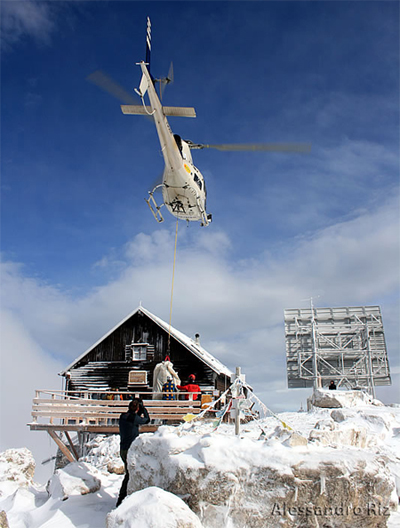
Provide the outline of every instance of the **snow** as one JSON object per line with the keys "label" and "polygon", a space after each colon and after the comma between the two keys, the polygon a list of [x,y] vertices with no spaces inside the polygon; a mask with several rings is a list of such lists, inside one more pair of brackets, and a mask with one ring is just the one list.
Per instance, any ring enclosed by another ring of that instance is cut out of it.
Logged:
{"label": "snow", "polygon": [[181,499],[176,496],[157,487],[151,487],[137,492],[131,495],[123,502],[119,508],[107,516],[107,528],[117,528],[123,525],[126,528],[176,528],[180,524],[186,528],[202,528],[201,522],[198,518]]}
{"label": "snow", "polygon": [[[177,468],[186,469],[212,467],[227,472],[262,464],[267,459],[280,474],[285,474],[293,464],[305,464],[311,468],[317,468],[322,461],[350,470],[361,453],[366,464],[373,471],[376,457],[386,460],[397,489],[393,499],[397,502],[400,492],[400,408],[367,404],[349,408],[315,408],[309,412],[288,412],[251,422],[242,425],[240,437],[234,436],[234,426],[223,424],[216,430],[211,422],[186,423],[178,427],[161,426],[156,434],[141,434],[130,451],[128,459],[132,462],[135,458],[135,448],[140,447],[141,453],[146,453],[146,447],[158,446],[161,451],[159,455],[163,462],[163,471],[172,476]],[[46,487],[33,482],[20,471],[29,459],[29,453],[18,451],[13,459],[0,453],[0,509],[6,512],[10,528],[114,528],[118,526],[141,528],[179,526],[180,519],[191,517],[192,528],[207,528],[180,498],[162,489],[163,477],[158,462],[148,455],[137,461],[137,472],[159,474],[159,484],[133,493],[116,510],[115,505],[123,476],[111,471],[120,466],[118,436],[104,437],[99,436],[91,441],[89,454],[81,460],[57,471]],[[290,446],[287,441],[291,433],[283,426],[281,420],[302,437],[308,440],[307,445]],[[365,446],[360,448],[353,444],[355,440],[349,431],[364,431]],[[400,511],[392,511],[387,524],[389,528],[400,526]],[[220,528],[243,528],[234,526],[226,515]],[[325,477],[321,475],[320,494],[326,491]],[[225,513],[215,511],[224,518]]]}

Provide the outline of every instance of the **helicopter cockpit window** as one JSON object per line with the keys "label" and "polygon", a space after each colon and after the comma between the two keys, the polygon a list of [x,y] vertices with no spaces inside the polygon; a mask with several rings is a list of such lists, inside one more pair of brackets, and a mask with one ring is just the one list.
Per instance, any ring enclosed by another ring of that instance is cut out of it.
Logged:
{"label": "helicopter cockpit window", "polygon": [[180,136],[176,134],[174,134],[174,138],[179,149],[181,155],[183,158],[182,145],[182,140]]}
{"label": "helicopter cockpit window", "polygon": [[197,184],[199,187],[201,191],[202,188],[202,183],[199,177],[195,174],[194,176],[194,180]]}

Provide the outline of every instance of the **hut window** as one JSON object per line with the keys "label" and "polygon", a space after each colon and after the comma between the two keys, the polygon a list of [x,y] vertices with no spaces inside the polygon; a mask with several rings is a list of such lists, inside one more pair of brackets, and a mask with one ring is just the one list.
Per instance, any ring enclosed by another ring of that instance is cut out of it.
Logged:
{"label": "hut window", "polygon": [[147,359],[147,345],[145,344],[132,344],[132,360],[142,361]]}
{"label": "hut window", "polygon": [[154,345],[147,343],[140,342],[142,343],[132,343],[125,347],[125,360],[129,362],[132,361],[150,361],[154,359],[154,354],[155,352]]}

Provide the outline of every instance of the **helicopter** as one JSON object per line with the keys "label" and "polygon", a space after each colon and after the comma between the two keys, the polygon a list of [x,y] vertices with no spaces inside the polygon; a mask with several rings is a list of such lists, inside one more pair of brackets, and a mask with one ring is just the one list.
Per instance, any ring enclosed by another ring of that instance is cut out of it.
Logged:
{"label": "helicopter", "polygon": [[[204,177],[198,168],[194,165],[191,153],[191,149],[213,148],[222,151],[245,151],[306,152],[310,152],[310,146],[306,144],[227,144],[215,145],[195,143],[189,140],[184,140],[178,134],[174,134],[167,120],[167,116],[196,117],[196,113],[194,107],[175,107],[163,106],[160,100],[162,96],[162,87],[173,81],[173,74],[172,63],[167,77],[159,79],[154,78],[150,72],[151,46],[151,21],[147,16],[146,47],[146,59],[135,64],[141,67],[142,76],[138,88],[134,90],[141,100],[142,105],[132,104],[125,104],[121,105],[122,112],[127,115],[145,115],[153,117],[159,139],[165,165],[162,176],[162,183],[157,184],[149,193],[149,197],[145,199],[155,219],[160,223],[165,220],[160,209],[164,206],[174,216],[178,219],[189,221],[200,221],[201,226],[208,226],[212,220],[212,215],[206,211],[207,192]],[[96,72],[87,79],[121,99],[131,101],[132,99],[124,90],[100,72]],[[158,190],[162,191],[163,203],[158,204],[154,195]],[[160,98],[156,90],[157,83],[159,83]],[[145,103],[145,94],[148,94],[149,104]]]}

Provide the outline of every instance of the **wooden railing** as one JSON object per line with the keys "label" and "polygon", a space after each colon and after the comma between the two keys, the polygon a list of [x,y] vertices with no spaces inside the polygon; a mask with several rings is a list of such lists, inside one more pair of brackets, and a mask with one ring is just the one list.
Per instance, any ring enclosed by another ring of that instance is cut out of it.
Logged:
{"label": "wooden railing", "polygon": [[[74,393],[70,393],[63,391],[36,391],[36,395],[33,401],[31,426],[47,424],[51,426],[61,425],[65,426],[72,425],[115,426],[118,422],[120,414],[127,411],[130,399],[138,396],[152,398],[152,393],[141,393],[135,392],[129,393],[89,391],[78,396]],[[201,398],[195,401],[183,399],[172,400],[152,399],[144,399],[143,403],[149,413],[151,421],[160,421],[171,423],[180,423],[186,414],[198,414],[201,410]],[[119,400],[107,399],[107,396],[116,397],[123,395],[129,399]]]}

